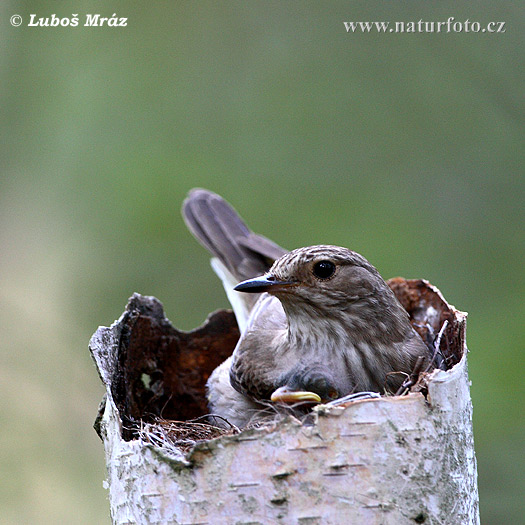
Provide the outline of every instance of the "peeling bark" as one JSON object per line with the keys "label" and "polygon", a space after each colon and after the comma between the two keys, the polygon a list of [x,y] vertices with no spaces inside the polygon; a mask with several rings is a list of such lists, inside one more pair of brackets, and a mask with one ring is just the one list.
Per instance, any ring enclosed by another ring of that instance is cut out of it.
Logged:
{"label": "peeling bark", "polygon": [[154,298],[134,294],[121,318],[109,328],[99,327],[89,346],[107,390],[96,424],[106,450],[111,515],[114,523],[230,524],[234,523],[365,524],[479,524],[476,463],[474,453],[465,335],[466,315],[447,304],[437,289],[422,280],[393,279],[389,284],[413,319],[414,325],[425,339],[434,338],[447,320],[440,347],[449,368],[421,376],[416,389],[407,395],[357,401],[334,407],[317,406],[305,424],[290,416],[240,433],[216,431],[197,423],[176,423],[206,414],[204,386],[211,371],[230,354],[239,335],[232,312],[225,311],[213,313],[203,326],[191,332],[178,332],[164,316],[160,303]]}

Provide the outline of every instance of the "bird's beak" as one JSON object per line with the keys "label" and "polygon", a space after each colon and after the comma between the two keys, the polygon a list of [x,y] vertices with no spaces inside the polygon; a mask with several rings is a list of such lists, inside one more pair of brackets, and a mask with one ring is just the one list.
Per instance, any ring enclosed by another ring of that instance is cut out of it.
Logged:
{"label": "bird's beak", "polygon": [[291,281],[283,281],[277,280],[273,275],[266,275],[247,280],[240,283],[234,287],[234,290],[243,292],[252,293],[273,292],[281,289],[290,287],[298,283]]}
{"label": "bird's beak", "polygon": [[271,402],[280,402],[290,404],[300,402],[321,403],[321,399],[319,395],[313,392],[305,391],[296,391],[292,390],[287,386],[282,386],[273,392],[271,396]]}

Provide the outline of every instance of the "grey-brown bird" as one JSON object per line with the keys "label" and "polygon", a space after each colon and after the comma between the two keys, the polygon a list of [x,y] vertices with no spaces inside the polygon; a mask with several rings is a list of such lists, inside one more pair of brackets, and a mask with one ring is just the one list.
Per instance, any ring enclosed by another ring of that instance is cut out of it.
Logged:
{"label": "grey-brown bird", "polygon": [[346,248],[329,245],[310,246],[287,252],[269,240],[250,231],[232,207],[216,194],[202,189],[191,190],[183,206],[183,215],[189,228],[197,238],[214,255],[213,267],[222,279],[238,320],[241,331],[241,336],[232,356],[213,372],[207,384],[210,413],[219,415],[240,428],[273,412],[271,403],[324,402],[361,391],[395,392],[412,371],[420,357],[430,364],[430,351],[410,323],[408,314],[375,268],[362,256]]}

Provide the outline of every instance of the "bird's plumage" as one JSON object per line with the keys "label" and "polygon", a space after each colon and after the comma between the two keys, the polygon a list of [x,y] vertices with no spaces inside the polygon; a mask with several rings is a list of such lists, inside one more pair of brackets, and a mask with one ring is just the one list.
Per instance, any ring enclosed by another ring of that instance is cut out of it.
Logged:
{"label": "bird's plumage", "polygon": [[249,304],[249,317],[232,356],[213,373],[208,382],[210,411],[226,418],[237,426],[245,426],[270,399],[275,391],[282,388],[315,392],[324,401],[359,391],[394,392],[412,371],[420,355],[430,362],[429,350],[410,324],[409,317],[377,270],[360,254],[339,246],[321,245],[296,249],[288,253],[267,239],[252,233],[229,205],[218,196],[204,190],[193,190],[185,202],[183,212],[190,229],[235,278],[251,279],[238,286],[248,297],[255,296],[258,300]]}
{"label": "bird's plumage", "polygon": [[277,259],[286,253],[286,250],[265,237],[251,231],[233,208],[220,196],[207,190],[196,188],[190,191],[182,206],[182,213],[187,226],[199,242],[213,255],[212,264],[214,270],[221,279],[236,315],[241,331],[243,330],[251,311],[259,297],[233,292],[234,285],[241,281],[264,273],[273,263]]}
{"label": "bird's plumage", "polygon": [[261,235],[253,233],[230,205],[218,195],[204,189],[196,188],[191,191],[183,204],[183,213],[187,226],[201,244],[220,260],[232,275],[239,281],[262,274],[271,266],[274,261],[286,253],[286,250]]}
{"label": "bird's plumage", "polygon": [[[345,395],[353,391],[395,391],[407,376],[388,374],[397,371],[410,373],[419,355],[428,355],[428,349],[411,325],[408,314],[399,303],[393,293],[374,267],[362,256],[345,248],[322,245],[294,250],[277,260],[267,273],[279,281],[298,283],[269,291],[259,300],[258,307],[234,352],[231,367],[231,384],[239,391],[255,399],[267,399],[283,379],[305,363],[315,365],[321,361],[332,372],[339,395]],[[315,277],[311,269],[319,261],[329,261],[335,264],[336,270],[333,276],[325,280]]]}

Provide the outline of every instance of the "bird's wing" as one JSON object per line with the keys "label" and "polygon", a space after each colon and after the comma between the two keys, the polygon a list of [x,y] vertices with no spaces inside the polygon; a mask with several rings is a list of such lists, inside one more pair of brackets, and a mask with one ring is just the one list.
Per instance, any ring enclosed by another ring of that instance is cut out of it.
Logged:
{"label": "bird's wing", "polygon": [[[232,357],[230,357],[218,367],[214,371],[208,380],[207,385],[207,392],[208,404],[210,412],[210,422],[217,426],[228,428],[232,425],[241,428],[246,426],[260,416],[264,406],[251,400],[250,398],[236,391],[231,385],[229,377]],[[211,417],[214,415],[221,416],[216,418]]]}
{"label": "bird's wing", "polygon": [[230,382],[235,389],[247,396],[260,400],[268,400],[275,389],[279,386],[279,378],[294,365],[297,359],[296,352],[290,350],[286,339],[287,331],[287,322],[285,313],[279,300],[274,296],[264,293],[253,308],[244,331],[234,351],[232,363],[230,367]]}

